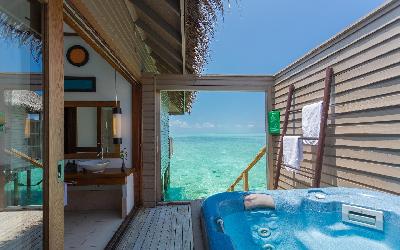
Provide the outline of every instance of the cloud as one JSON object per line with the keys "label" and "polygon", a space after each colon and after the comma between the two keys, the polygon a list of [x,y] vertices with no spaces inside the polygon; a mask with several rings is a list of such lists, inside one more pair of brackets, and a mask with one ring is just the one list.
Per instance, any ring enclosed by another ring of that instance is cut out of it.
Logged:
{"label": "cloud", "polygon": [[215,124],[208,122],[204,122],[202,123],[195,123],[194,127],[198,129],[205,129],[214,128],[216,127]]}
{"label": "cloud", "polygon": [[169,122],[169,126],[171,127],[186,128],[190,128],[189,124],[185,121],[177,120],[170,120]]}
{"label": "cloud", "polygon": [[250,128],[254,128],[256,126],[253,124],[247,124],[247,127]]}
{"label": "cloud", "polygon": [[177,120],[171,120],[169,121],[169,125],[170,127],[183,128],[187,128],[204,129],[208,129],[217,127],[216,125],[210,122],[196,123],[193,125],[190,124],[185,121]]}
{"label": "cloud", "polygon": [[209,122],[206,122],[202,124],[203,128],[213,128],[216,126],[214,124]]}

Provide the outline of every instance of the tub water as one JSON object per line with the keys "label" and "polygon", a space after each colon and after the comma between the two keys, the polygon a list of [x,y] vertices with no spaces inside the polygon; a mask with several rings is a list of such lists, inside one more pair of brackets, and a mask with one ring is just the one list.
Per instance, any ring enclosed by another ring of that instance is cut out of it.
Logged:
{"label": "tub water", "polygon": [[[207,199],[203,205],[203,222],[210,249],[275,249],[279,250],[304,249],[318,250],[325,249],[344,249],[355,250],[372,249],[376,250],[385,249],[400,249],[400,197],[382,193],[357,189],[337,188],[330,188],[326,189],[295,190],[285,191],[274,191],[266,192],[272,195],[276,203],[276,209],[261,209],[245,211],[243,204],[243,197],[247,194],[238,192],[217,194]],[[369,209],[383,213],[383,230],[353,224],[342,221],[342,204],[346,204]],[[215,222],[215,218],[223,221],[223,228]]]}

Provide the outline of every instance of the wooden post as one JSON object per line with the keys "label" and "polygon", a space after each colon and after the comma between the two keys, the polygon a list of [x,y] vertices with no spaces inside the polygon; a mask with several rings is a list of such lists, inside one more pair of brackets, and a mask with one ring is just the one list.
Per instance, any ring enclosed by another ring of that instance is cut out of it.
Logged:
{"label": "wooden post", "polygon": [[326,70],[325,86],[324,90],[323,107],[321,116],[320,129],[318,145],[317,150],[316,162],[316,166],[313,183],[313,187],[316,188],[320,187],[323,160],[325,141],[327,124],[330,102],[330,97],[331,87],[333,75],[333,70],[330,66]]}
{"label": "wooden post", "polygon": [[0,170],[0,211],[2,211],[5,207],[6,203],[5,205],[5,185],[6,179],[5,181],[5,176],[2,170]]}
{"label": "wooden post", "polygon": [[288,96],[285,113],[284,123],[282,131],[280,138],[279,154],[278,155],[276,171],[275,176],[274,189],[277,189],[280,176],[281,166],[282,166],[283,150],[283,138],[286,134],[288,125],[289,112],[291,108],[292,99],[294,91],[294,86],[293,84],[289,86],[289,89]]}
{"label": "wooden post", "polygon": [[245,173],[244,171],[242,175],[243,183],[243,187],[244,191],[248,191],[249,190],[248,177],[248,173],[246,170]]}
{"label": "wooden post", "polygon": [[13,186],[14,184],[13,193],[13,204],[14,206],[18,206],[19,204],[19,188],[18,177],[18,173],[14,173],[13,176]]}
{"label": "wooden post", "polygon": [[63,201],[64,191],[64,183],[58,180],[58,161],[64,159],[64,50],[63,27],[63,0],[51,0],[44,4],[44,36],[44,51],[43,55],[44,61],[44,135],[43,143],[44,159],[44,178],[43,189],[44,193],[43,210],[44,249],[64,249],[64,205]]}
{"label": "wooden post", "polygon": [[27,187],[26,185],[27,199],[27,204],[30,204],[31,200],[31,184],[32,186],[31,179],[31,170],[27,170],[26,175],[26,179]]}
{"label": "wooden post", "polygon": [[273,96],[272,87],[270,86],[266,92],[266,115],[265,113],[266,121],[266,145],[267,149],[266,154],[266,163],[267,167],[266,171],[267,177],[267,185],[268,189],[272,189],[274,184],[274,176],[273,151],[273,136],[269,133],[268,120],[267,115],[268,117],[268,112],[272,110],[272,102]]}
{"label": "wooden post", "polygon": [[142,142],[142,89],[140,85],[134,82],[132,85],[132,145],[133,153],[132,151],[133,158],[132,163],[133,161],[133,167],[135,172],[134,175],[134,204],[136,208],[142,205],[142,146],[141,148]]}

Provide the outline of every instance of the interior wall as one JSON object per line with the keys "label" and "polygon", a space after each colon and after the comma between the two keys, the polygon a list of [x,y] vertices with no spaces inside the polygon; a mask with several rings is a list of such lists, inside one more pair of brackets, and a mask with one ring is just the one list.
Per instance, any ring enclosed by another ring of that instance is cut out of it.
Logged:
{"label": "interior wall", "polygon": [[[64,36],[64,50],[67,51],[72,45],[80,45],[87,49],[89,53],[89,60],[87,64],[81,67],[77,67],[70,64],[64,54],[65,67],[64,65],[65,76],[75,76],[96,77],[96,92],[65,92],[64,97],[66,101],[115,101],[115,71],[110,64],[109,64],[84,41],[78,36]],[[117,85],[118,99],[120,102],[120,106],[122,109],[122,142],[121,149],[126,148],[128,154],[128,158],[125,166],[129,168],[134,167],[131,153],[132,149],[132,86],[117,71]],[[132,175],[128,177],[127,200],[128,212],[133,208],[133,178]],[[117,159],[109,159],[111,162],[110,168],[121,168],[122,159]],[[65,25],[65,31],[70,32],[74,32],[69,27]]]}
{"label": "interior wall", "polygon": [[[274,88],[273,106],[281,111],[281,123],[283,124],[289,85],[294,84],[296,89],[291,111],[289,118],[288,135],[301,135],[301,110],[303,106],[322,100],[323,96],[325,68],[332,65],[334,72],[334,81],[332,86],[328,125],[324,158],[322,170],[321,186],[339,186],[375,189],[393,193],[400,194],[400,107],[400,1],[393,1],[372,14],[296,62],[276,75],[276,82]],[[304,188],[311,186],[314,171],[316,152],[316,146],[304,146],[304,159],[299,173],[292,173],[282,168],[281,177],[279,181],[279,189]],[[274,160],[275,168],[279,144],[279,137],[274,137]]]}

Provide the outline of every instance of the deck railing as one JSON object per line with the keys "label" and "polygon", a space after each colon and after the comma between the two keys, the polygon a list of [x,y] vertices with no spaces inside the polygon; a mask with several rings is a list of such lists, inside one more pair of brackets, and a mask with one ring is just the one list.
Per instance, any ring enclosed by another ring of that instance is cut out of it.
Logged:
{"label": "deck railing", "polygon": [[266,146],[264,146],[258,153],[250,164],[246,167],[232,184],[227,190],[229,192],[235,191],[234,190],[236,185],[242,180],[243,180],[243,187],[244,191],[248,191],[249,189],[248,173],[266,153]]}

